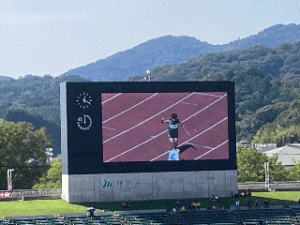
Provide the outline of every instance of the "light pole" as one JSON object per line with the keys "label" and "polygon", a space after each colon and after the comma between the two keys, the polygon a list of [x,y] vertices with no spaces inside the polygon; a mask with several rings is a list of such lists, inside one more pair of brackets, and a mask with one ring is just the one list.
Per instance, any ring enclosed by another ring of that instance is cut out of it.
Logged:
{"label": "light pole", "polygon": [[148,81],[151,81],[151,77],[150,70],[147,70],[146,72],[148,76]]}
{"label": "light pole", "polygon": [[50,159],[52,155],[53,157],[53,151],[52,153],[53,149],[54,148],[46,148],[46,152],[45,150],[47,157],[47,163],[50,164]]}
{"label": "light pole", "polygon": [[12,191],[12,171],[13,173],[14,169],[8,169],[7,172],[7,184],[8,188],[6,188],[10,191]]}

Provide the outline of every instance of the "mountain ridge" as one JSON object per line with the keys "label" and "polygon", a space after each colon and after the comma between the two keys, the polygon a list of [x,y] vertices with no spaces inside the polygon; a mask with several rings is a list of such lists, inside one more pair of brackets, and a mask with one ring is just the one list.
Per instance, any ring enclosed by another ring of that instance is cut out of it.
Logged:
{"label": "mountain ridge", "polygon": [[294,24],[282,25],[284,24],[276,24],[265,29],[254,35],[244,38],[232,41],[227,44],[219,45],[213,45],[190,36],[175,36],[169,35],[149,40],[125,51],[119,52],[107,57],[77,68],[71,69],[61,75],[77,75],[93,81],[124,81],[128,79],[128,77],[140,74],[145,74],[146,70],[150,70],[156,66],[177,64],[182,63],[193,57],[194,57],[211,52],[220,52],[236,50],[243,50],[255,45],[261,45],[267,47],[275,47],[283,43],[290,42],[294,42],[300,40],[300,25]]}

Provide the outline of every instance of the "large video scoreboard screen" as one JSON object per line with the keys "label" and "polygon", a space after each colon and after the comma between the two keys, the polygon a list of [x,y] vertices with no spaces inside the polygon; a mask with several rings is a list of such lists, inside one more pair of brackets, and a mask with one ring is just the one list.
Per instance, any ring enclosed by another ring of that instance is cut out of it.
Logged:
{"label": "large video scoreboard screen", "polygon": [[[113,173],[177,171],[221,170],[236,169],[235,138],[234,89],[232,82],[97,82],[93,83],[62,83],[61,88],[62,120],[67,126],[66,138],[61,139],[67,141],[67,147],[62,154],[68,159],[68,167],[63,168],[63,172],[69,174]],[[66,99],[64,111],[64,99]]]}
{"label": "large video scoreboard screen", "polygon": [[[103,93],[101,97],[102,103],[102,122],[103,144],[103,158],[104,162],[156,161],[181,160],[227,159],[229,159],[229,146],[227,98],[227,92],[189,92],[187,93],[115,93],[113,94]],[[177,149],[180,151],[172,151],[174,155],[170,154],[172,149]],[[176,114],[177,118],[173,119],[171,114]]]}

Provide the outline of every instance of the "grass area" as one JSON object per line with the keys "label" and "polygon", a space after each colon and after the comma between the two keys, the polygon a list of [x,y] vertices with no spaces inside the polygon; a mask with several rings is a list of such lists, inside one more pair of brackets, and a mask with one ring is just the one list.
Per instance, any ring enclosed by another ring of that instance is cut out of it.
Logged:
{"label": "grass area", "polygon": [[[260,206],[263,206],[264,204],[265,199],[267,199],[269,203],[269,205],[283,205],[283,207],[289,207],[289,205],[293,205],[298,204],[298,201],[300,197],[300,191],[280,191],[276,192],[252,192],[252,196],[250,197],[243,197],[239,198],[240,202],[240,206],[246,206],[249,201],[251,201],[253,207],[256,200],[259,202]],[[232,206],[234,203],[234,198],[231,204]]]}
{"label": "grass area", "polygon": [[[63,200],[59,199],[60,200],[42,200],[20,201],[0,201],[0,218],[4,216],[11,216],[34,215],[50,214],[55,215],[65,213],[85,213],[88,207],[93,207],[97,209],[107,209],[110,211],[118,211],[123,210],[120,202],[102,203],[92,203],[70,204]],[[264,200],[268,199],[270,205],[283,205],[285,208],[292,204],[297,204],[300,197],[300,191],[283,191],[281,192],[252,192],[252,196],[240,198],[240,205],[242,206],[246,205],[248,201],[252,201],[252,205],[257,200],[263,205]],[[165,209],[170,210],[175,206],[176,200],[158,200],[154,201],[136,201],[132,203],[132,210],[145,209]],[[203,207],[212,206],[217,203],[213,202],[206,198],[207,199],[188,199],[180,200],[181,203],[187,202],[200,201]],[[221,204],[224,208],[228,208],[234,204],[235,198],[221,198]]]}
{"label": "grass area", "polygon": [[255,196],[261,198],[265,198],[277,200],[281,200],[285,201],[286,200],[291,201],[298,202],[298,201],[300,197],[300,191],[279,191],[275,192],[254,192],[252,193],[254,197]]}
{"label": "grass area", "polygon": [[86,212],[86,208],[85,206],[67,203],[66,201],[59,199],[55,200],[42,200],[20,201],[0,201],[0,217],[6,216],[29,215],[40,215],[51,214],[56,215],[62,213],[79,213]]}

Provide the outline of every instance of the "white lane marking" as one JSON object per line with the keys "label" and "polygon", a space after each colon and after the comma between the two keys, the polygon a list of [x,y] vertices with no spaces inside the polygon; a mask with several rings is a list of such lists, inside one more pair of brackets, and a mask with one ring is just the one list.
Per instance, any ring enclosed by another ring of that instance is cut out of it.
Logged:
{"label": "white lane marking", "polygon": [[186,99],[195,93],[192,93],[190,94],[179,101],[170,106],[163,110],[150,117],[142,122],[141,122],[138,124],[122,132],[117,135],[110,138],[104,141],[103,144],[108,142],[108,141],[112,140],[117,137],[137,127],[148,121],[164,112],[176,105],[180,103],[182,101]]}
{"label": "white lane marking", "polygon": [[194,106],[198,106],[198,104],[190,103],[186,102],[182,102],[180,103],[192,105]]}
{"label": "white lane marking", "polygon": [[[105,161],[106,162],[108,162],[126,153],[131,151],[136,148],[153,140],[157,137],[163,134],[164,133],[165,133],[169,130],[166,130],[157,135],[137,145],[130,149],[125,151],[126,152],[120,153],[120,154],[113,157]],[[205,107],[199,111],[193,114],[193,115],[182,121],[183,122],[192,117],[200,113],[204,110],[208,108],[209,107],[222,99],[226,96],[227,96],[227,94],[223,96],[216,100],[212,103],[209,105]],[[180,102],[180,101],[176,103],[176,104]],[[191,140],[193,139],[190,139],[187,141]],[[154,160],[149,160],[152,161]],[[187,97],[189,97],[188,95]],[[184,143],[186,143],[185,141]],[[165,152],[164,154],[166,154]]]}
{"label": "white lane marking", "polygon": [[[225,118],[213,125],[205,130],[201,132],[195,136],[186,141],[181,144],[182,145],[187,143],[191,140],[197,137],[210,130],[222,122],[228,118],[226,116]],[[151,161],[153,161],[168,153],[169,152],[166,152],[150,160]]]}
{"label": "white lane marking", "polygon": [[[152,140],[154,139],[152,138],[150,139],[149,139],[137,145],[130,149],[126,150],[126,151],[119,154],[105,161],[106,162],[108,162],[125,154],[142,145],[146,143],[151,141]],[[164,131],[160,133],[161,134],[156,135],[156,137],[161,135],[162,134],[167,132],[167,130]]]}
{"label": "white lane marking", "polygon": [[110,130],[116,131],[116,129],[105,126],[102,126],[102,128]]}
{"label": "white lane marking", "polygon": [[214,104],[222,99],[226,96],[227,96],[227,94],[223,96],[222,96],[218,99],[213,102],[199,111],[190,116],[181,122],[184,122],[194,116],[200,113],[208,108]]}
{"label": "white lane marking", "polygon": [[120,93],[108,99],[101,103],[102,104],[103,104],[121,95],[123,93]]}
{"label": "white lane marking", "polygon": [[224,118],[215,124],[203,131],[197,135],[193,137],[182,143],[183,144],[189,142],[191,140],[192,140],[197,137],[201,135],[207,131],[218,125],[227,119],[229,118],[227,117]]}
{"label": "white lane marking", "polygon": [[219,147],[223,145],[229,141],[230,140],[227,140],[225,141],[212,149],[205,153],[195,158],[194,160],[196,160],[203,157],[204,156],[213,151]]}
{"label": "white lane marking", "polygon": [[205,94],[207,93],[196,92],[195,94],[203,95],[215,97],[223,97],[219,95]]}
{"label": "white lane marking", "polygon": [[169,152],[169,150],[160,155],[150,160],[151,161],[153,161],[165,155]]}
{"label": "white lane marking", "polygon": [[120,115],[125,113],[141,104],[150,99],[156,96],[157,95],[159,94],[157,93],[155,94],[154,94],[140,102],[133,106],[123,111],[118,114],[117,114],[114,116],[108,119],[101,124],[103,124],[111,120],[112,119],[113,119]]}

